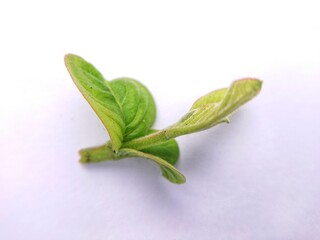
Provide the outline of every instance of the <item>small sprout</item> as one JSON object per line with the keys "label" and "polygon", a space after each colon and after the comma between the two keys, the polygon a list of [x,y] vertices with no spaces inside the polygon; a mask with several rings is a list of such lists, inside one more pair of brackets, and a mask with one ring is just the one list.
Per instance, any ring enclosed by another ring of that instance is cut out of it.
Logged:
{"label": "small sprout", "polygon": [[213,91],[200,98],[193,104],[188,112],[176,123],[168,127],[161,130],[156,130],[152,129],[156,116],[156,109],[154,100],[151,94],[146,87],[136,80],[129,78],[120,78],[109,81],[105,80],[101,73],[92,65],[79,56],[68,53],[65,57],[65,64],[75,84],[101,120],[110,136],[110,140],[104,145],[97,147],[84,149],[80,151],[81,158],[80,162],[85,163],[98,162],[133,157],[141,157],[153,161],[159,165],[163,176],[173,183],[181,184],[186,182],[184,175],[178,170],[174,166],[179,157],[179,146],[174,138],[183,135],[205,130],[221,123],[229,123],[229,116],[241,106],[256,96],[260,92],[263,82],[257,79],[249,78],[234,81],[229,88],[225,88]]}

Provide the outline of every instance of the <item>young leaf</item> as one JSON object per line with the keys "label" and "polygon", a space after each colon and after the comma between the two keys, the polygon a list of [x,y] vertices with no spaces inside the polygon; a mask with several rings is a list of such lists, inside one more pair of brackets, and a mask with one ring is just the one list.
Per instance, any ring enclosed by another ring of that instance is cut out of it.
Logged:
{"label": "young leaf", "polygon": [[151,154],[145,153],[141,151],[136,150],[127,148],[124,148],[120,149],[119,154],[121,158],[126,157],[140,157],[148,159],[153,161],[159,165],[163,176],[173,183],[180,184],[185,183],[186,180],[184,175],[176,169],[176,168],[166,161],[159,157]]}
{"label": "young leaf", "polygon": [[193,104],[190,110],[196,109],[203,106],[207,104],[214,103],[219,103],[224,97],[228,89],[229,88],[223,88],[221,89],[215,90],[200,98]]}
{"label": "young leaf", "polygon": [[233,82],[229,88],[225,88],[214,91],[200,98],[194,103],[189,111],[179,122],[162,130],[133,140],[125,143],[123,146],[127,148],[141,149],[159,144],[175,137],[207,129],[224,122],[229,122],[228,116],[241,106],[256,96],[261,91],[262,81],[255,79],[248,78],[239,80]]}
{"label": "young leaf", "polygon": [[[175,139],[171,139],[169,140],[157,145],[145,148],[143,148],[139,151],[159,157],[166,161],[172,165],[175,165],[179,157],[179,148],[178,144]],[[152,131],[149,133],[154,132],[158,132],[156,131]]]}
{"label": "young leaf", "polygon": [[126,78],[116,79],[112,81],[106,81],[98,70],[91,64],[86,61],[77,55],[69,54],[65,56],[65,64],[74,82],[82,94],[89,103],[99,117],[109,133],[113,150],[118,151],[123,142],[137,137],[145,135],[153,124],[155,120],[156,113],[154,100],[148,90],[140,83],[132,79]]}
{"label": "young leaf", "polygon": [[128,141],[134,138],[146,135],[152,126],[155,120],[156,116],[156,108],[155,103],[152,96],[145,86],[135,80],[128,78],[121,78],[110,81],[110,85],[116,98],[121,110],[125,124],[125,130],[124,137],[123,141]]}
{"label": "young leaf", "polygon": [[257,95],[260,91],[262,84],[260,80],[248,78],[234,81],[228,89],[222,89],[214,91],[202,97],[195,102],[187,114],[177,123],[166,129],[166,136],[169,138],[204,130],[223,122],[229,122],[228,116],[241,106]]}

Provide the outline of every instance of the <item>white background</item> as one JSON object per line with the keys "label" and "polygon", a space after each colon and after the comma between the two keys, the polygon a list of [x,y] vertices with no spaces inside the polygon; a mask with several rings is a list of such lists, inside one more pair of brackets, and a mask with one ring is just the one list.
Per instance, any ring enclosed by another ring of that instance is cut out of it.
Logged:
{"label": "white background", "polygon": [[[316,240],[320,235],[320,52],[320,16],[317,1],[95,1],[29,1],[0,1],[0,213],[0,239],[7,240],[54,240],[173,239],[209,239]],[[180,163],[176,166],[188,177],[185,185],[174,185],[162,178],[157,165],[142,159],[133,159],[82,166],[78,161],[78,149],[102,144],[109,139],[101,123],[72,82],[64,66],[63,57],[68,52],[77,54],[91,62],[109,79],[125,76],[136,78],[145,84],[153,94],[159,110],[155,128],[162,128],[177,121],[198,97],[214,89],[227,86],[235,79],[251,76],[265,80],[261,94],[230,118],[232,122],[204,132],[178,138],[181,150]]]}

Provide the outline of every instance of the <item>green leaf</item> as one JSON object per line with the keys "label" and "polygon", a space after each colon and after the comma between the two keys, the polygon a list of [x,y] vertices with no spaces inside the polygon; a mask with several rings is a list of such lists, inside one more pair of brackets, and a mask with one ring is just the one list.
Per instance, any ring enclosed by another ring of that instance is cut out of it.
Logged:
{"label": "green leaf", "polygon": [[223,122],[229,122],[228,116],[241,106],[256,96],[261,91],[262,81],[255,79],[248,78],[239,80],[233,82],[230,87],[214,91],[202,97],[195,102],[187,114],[177,123],[166,129],[165,128],[167,138],[177,137],[178,136],[204,130]]}
{"label": "green leaf", "polygon": [[77,55],[69,54],[65,56],[65,64],[74,82],[82,94],[94,110],[106,128],[110,136],[113,150],[118,151],[122,145],[123,142],[146,134],[155,121],[156,113],[154,100],[148,90],[140,83],[135,80],[127,78],[122,78],[111,81],[106,81],[100,72],[91,64],[86,61]]}
{"label": "green leaf", "polygon": [[173,183],[180,184],[185,183],[186,180],[184,175],[176,169],[176,168],[166,161],[159,157],[151,154],[145,153],[141,151],[136,150],[127,148],[124,148],[120,149],[119,154],[121,158],[128,157],[140,157],[148,159],[153,161],[159,165],[162,172],[162,175],[171,182]]}
{"label": "green leaf", "polygon": [[146,135],[154,123],[156,116],[156,108],[155,103],[152,96],[145,86],[133,79],[127,78],[121,78],[110,81],[110,85],[114,93],[121,110],[123,114],[123,118],[126,126],[124,136],[124,141],[128,141],[134,138]]}
{"label": "green leaf", "polygon": [[249,101],[260,93],[263,81],[256,79],[248,78],[246,79],[241,79],[233,82],[226,93],[224,97],[220,103],[219,109],[219,113],[226,114],[230,114],[236,110],[238,108],[244,104]]}
{"label": "green leaf", "polygon": [[[178,144],[175,139],[171,139],[169,140],[164,142],[160,144],[145,148],[143,148],[139,151],[159,157],[163,159],[172,165],[175,165],[178,160],[179,156],[179,148]],[[158,132],[153,130],[150,133]]]}
{"label": "green leaf", "polygon": [[229,88],[225,88],[221,89],[215,90],[200,98],[193,104],[190,110],[196,109],[203,106],[207,104],[214,103],[219,103],[224,97],[228,89]]}

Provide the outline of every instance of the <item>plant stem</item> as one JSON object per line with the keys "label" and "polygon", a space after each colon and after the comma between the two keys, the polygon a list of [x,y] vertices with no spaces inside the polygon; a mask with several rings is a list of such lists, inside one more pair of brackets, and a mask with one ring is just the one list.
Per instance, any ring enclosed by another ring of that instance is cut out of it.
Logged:
{"label": "plant stem", "polygon": [[166,141],[173,137],[169,136],[166,129],[153,133],[148,135],[123,143],[122,147],[125,148],[132,148],[138,150],[139,150],[156,145],[157,145]]}
{"label": "plant stem", "polygon": [[105,161],[112,160],[116,160],[118,159],[116,155],[109,144],[106,144],[101,146],[83,149],[79,151],[81,157],[80,160],[81,163],[88,163]]}

